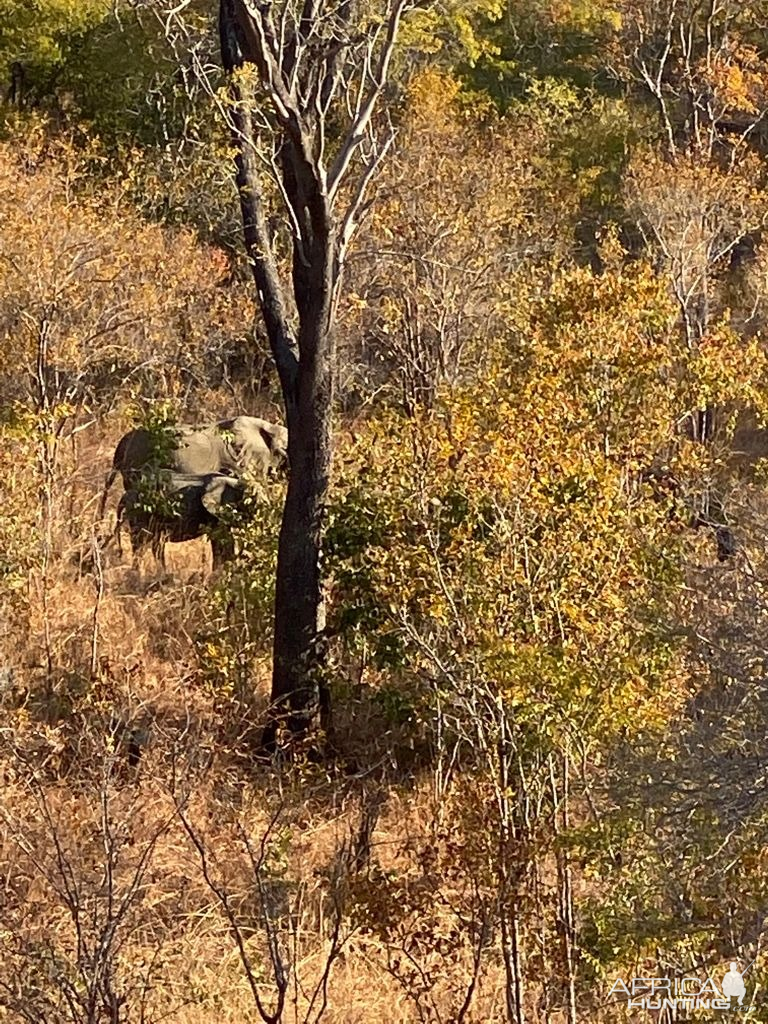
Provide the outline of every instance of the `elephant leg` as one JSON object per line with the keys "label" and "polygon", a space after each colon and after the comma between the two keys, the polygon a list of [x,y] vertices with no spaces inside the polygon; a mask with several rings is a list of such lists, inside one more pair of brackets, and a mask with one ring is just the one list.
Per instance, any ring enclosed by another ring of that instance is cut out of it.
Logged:
{"label": "elephant leg", "polygon": [[212,569],[216,570],[226,563],[234,558],[234,543],[231,534],[227,533],[218,537],[215,533],[210,536],[212,552]]}
{"label": "elephant leg", "polygon": [[166,571],[165,549],[166,537],[165,531],[156,528],[152,533],[152,541],[151,545],[153,554],[162,571]]}
{"label": "elephant leg", "polygon": [[[113,538],[116,539],[118,555],[122,559],[123,555],[122,532],[123,523],[126,516],[127,500],[125,493],[121,498],[117,509],[116,522],[113,534],[109,539],[108,544]],[[130,522],[129,524],[129,532],[130,530]]]}
{"label": "elephant leg", "polygon": [[139,572],[142,557],[152,542],[151,534],[147,530],[145,526],[135,524],[131,526],[130,534],[132,553],[132,564],[135,571]]}

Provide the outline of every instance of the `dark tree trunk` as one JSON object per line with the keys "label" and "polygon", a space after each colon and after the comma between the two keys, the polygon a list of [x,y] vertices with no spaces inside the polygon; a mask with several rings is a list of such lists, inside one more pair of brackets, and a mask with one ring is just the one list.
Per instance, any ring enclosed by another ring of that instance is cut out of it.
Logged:
{"label": "dark tree trunk", "polygon": [[14,61],[11,66],[10,79],[10,84],[6,96],[7,102],[12,105],[20,107],[24,105],[24,101],[26,90],[26,71],[24,65],[18,61]]}
{"label": "dark tree trunk", "polygon": [[[328,720],[329,702],[323,683],[325,623],[321,562],[324,507],[330,479],[334,359],[333,332],[334,309],[344,257],[364,209],[367,187],[395,137],[389,120],[382,136],[372,118],[383,97],[399,28],[410,0],[385,0],[383,22],[360,10],[361,31],[351,31],[352,7],[344,0],[338,5],[328,0],[255,4],[247,0],[220,0],[221,57],[231,80],[233,139],[237,155],[237,178],[246,246],[283,392],[289,436],[290,477],[279,542],[275,602],[275,632],[273,670],[273,714],[264,736],[265,747],[274,748],[281,718],[292,732],[303,733],[318,711]],[[278,185],[279,200],[292,232],[294,249],[290,280],[281,281],[268,230],[263,184],[265,166]],[[256,123],[273,149],[260,153],[254,133]],[[285,299],[291,292],[299,326],[295,330]],[[253,75],[231,74],[246,64]]]}
{"label": "dark tree trunk", "polygon": [[[285,191],[301,229],[301,243],[295,243],[292,279],[299,320],[298,339],[292,333],[284,293],[271,250],[253,136],[249,97],[243,96],[241,85],[233,85],[237,180],[247,250],[269,339],[280,379],[288,425],[290,474],[279,540],[276,578],[272,692],[273,710],[262,740],[266,751],[273,752],[281,719],[294,734],[305,732],[317,715],[322,678],[325,612],[320,564],[324,508],[331,467],[331,422],[334,360],[331,326],[334,284],[334,238],[327,199],[306,172],[300,147],[288,139],[280,155]],[[230,72],[248,58],[247,43],[234,17],[233,0],[222,0],[220,18],[223,65]]]}
{"label": "dark tree trunk", "polygon": [[[325,608],[321,567],[322,537],[325,499],[329,486],[332,454],[331,431],[334,356],[331,323],[334,281],[333,236],[328,210],[320,202],[314,217],[305,206],[303,219],[305,226],[303,251],[294,253],[294,280],[300,325],[298,338],[299,360],[294,403],[288,414],[290,476],[279,541],[276,587],[272,694],[278,715],[287,711],[287,725],[292,733],[302,733],[309,727],[318,710],[320,691],[323,686]],[[274,747],[276,721],[265,730],[265,746]],[[285,179],[297,188],[290,174]]]}
{"label": "dark tree trunk", "polygon": [[[324,507],[331,465],[330,419],[332,398],[332,347],[329,330],[317,331],[316,357],[307,365],[300,363],[296,414],[289,426],[289,454],[291,470],[279,541],[276,589],[273,679],[273,699],[285,705],[289,714],[288,725],[292,732],[302,732],[317,712],[323,659],[322,642],[325,614],[320,564]],[[273,729],[268,732],[267,743],[275,742]]]}
{"label": "dark tree trunk", "polygon": [[[232,87],[234,103],[232,114],[237,186],[243,224],[245,246],[256,286],[261,310],[287,408],[295,392],[298,367],[298,352],[287,312],[281,283],[271,252],[266,212],[264,207],[250,111],[251,99],[239,84]],[[219,23],[222,60],[226,72],[231,73],[242,65],[244,41],[233,10],[233,0],[221,0]]]}

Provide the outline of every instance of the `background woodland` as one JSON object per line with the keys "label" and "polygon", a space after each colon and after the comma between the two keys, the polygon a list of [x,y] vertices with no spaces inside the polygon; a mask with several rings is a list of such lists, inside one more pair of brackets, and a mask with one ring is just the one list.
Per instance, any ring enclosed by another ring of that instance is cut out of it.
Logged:
{"label": "background woodland", "polygon": [[[0,702],[0,1020],[66,1024],[246,1021],[341,1024],[498,1021],[563,1024],[644,1020],[607,997],[616,976],[721,976],[731,959],[749,964],[749,1020],[768,1021],[768,772],[768,586],[766,477],[768,394],[768,56],[766,0],[445,0],[406,17],[381,113],[398,129],[348,258],[336,329],[335,463],[322,566],[328,591],[333,731],[328,755],[261,762],[253,753],[268,701],[275,557],[284,483],[272,483],[237,530],[238,558],[212,575],[203,541],[169,547],[170,576],[102,547],[114,519],[98,522],[97,503],[117,439],[134,423],[205,422],[240,412],[281,421],[280,391],[244,257],[213,5],[107,0],[0,1]],[[276,212],[269,222],[278,259],[290,260],[289,232]]]}

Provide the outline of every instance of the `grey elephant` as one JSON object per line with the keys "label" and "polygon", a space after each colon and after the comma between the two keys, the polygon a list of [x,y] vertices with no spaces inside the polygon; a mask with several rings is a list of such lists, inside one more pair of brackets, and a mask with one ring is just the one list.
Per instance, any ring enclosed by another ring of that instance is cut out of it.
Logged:
{"label": "grey elephant", "polygon": [[121,531],[123,521],[127,522],[135,564],[146,549],[150,548],[165,569],[164,547],[166,542],[179,543],[207,534],[211,539],[214,569],[235,555],[233,541],[226,523],[226,510],[242,506],[245,495],[245,485],[239,478],[218,473],[198,474],[162,470],[141,475],[124,494],[119,504],[115,534],[119,550],[122,554]]}
{"label": "grey elephant", "polygon": [[238,474],[247,471],[262,478],[288,469],[288,434],[285,427],[257,417],[240,416],[199,427],[182,425],[155,432],[141,427],[127,432],[118,442],[113,459],[112,468],[107,476],[99,507],[99,518],[103,518],[109,491],[118,474],[122,476],[125,491],[132,489],[142,472],[148,468],[166,469],[185,474],[229,473]]}

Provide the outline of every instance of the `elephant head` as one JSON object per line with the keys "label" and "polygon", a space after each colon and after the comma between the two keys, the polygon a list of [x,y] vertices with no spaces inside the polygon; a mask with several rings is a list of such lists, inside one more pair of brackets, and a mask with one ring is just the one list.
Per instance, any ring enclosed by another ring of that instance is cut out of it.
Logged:
{"label": "elephant head", "polygon": [[288,433],[285,427],[260,418],[247,416],[239,416],[232,419],[219,421],[213,429],[223,441],[226,452],[226,457],[231,463],[230,468],[236,471],[246,469],[265,477],[288,469]]}
{"label": "elephant head", "polygon": [[212,563],[214,569],[234,557],[235,551],[231,528],[231,518],[226,514],[228,509],[242,509],[245,493],[245,485],[239,478],[220,474],[212,474],[205,477],[200,497],[202,509],[209,516],[206,526],[212,549]]}

